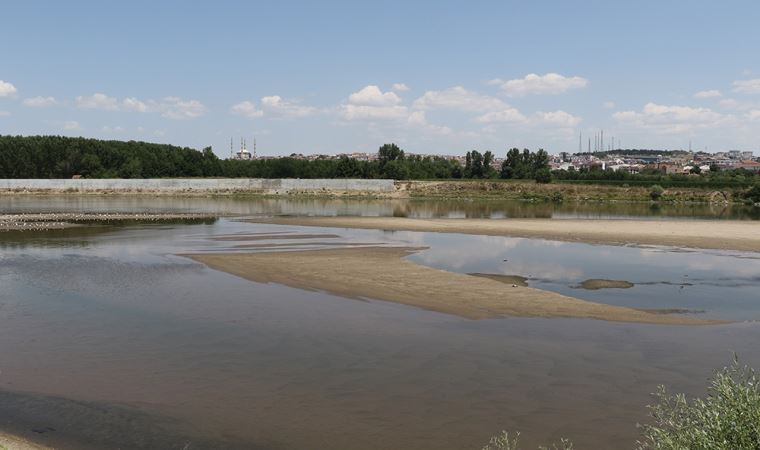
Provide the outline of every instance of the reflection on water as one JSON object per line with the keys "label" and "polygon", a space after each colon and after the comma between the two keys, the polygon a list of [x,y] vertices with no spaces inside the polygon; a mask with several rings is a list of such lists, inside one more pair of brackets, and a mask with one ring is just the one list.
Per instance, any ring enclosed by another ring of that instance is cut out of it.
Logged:
{"label": "reflection on water", "polygon": [[753,220],[760,220],[760,208],[734,205],[621,203],[567,203],[559,204],[548,202],[444,200],[357,200],[313,198],[196,197],[100,196],[87,195],[83,196],[14,196],[0,197],[0,211],[5,213],[78,211],[99,212],[153,212],[212,213],[226,215],[346,215],[414,217],[488,218],[653,218],[687,218]]}
{"label": "reflection on water", "polygon": [[[138,448],[386,449],[391,448],[438,449],[477,448],[500,429],[521,430],[527,448],[568,435],[580,449],[630,448],[637,435],[635,424],[644,420],[649,395],[660,382],[695,395],[703,392],[705,378],[737,351],[744,362],[760,367],[760,325],[745,323],[706,327],[671,327],[557,319],[509,319],[472,321],[386,302],[349,300],[320,293],[246,281],[174,255],[181,252],[231,249],[247,242],[212,239],[219,236],[270,235],[262,244],[331,245],[334,240],[360,245],[370,243],[427,245],[431,248],[411,257],[419,262],[454,271],[530,275],[529,284],[593,300],[640,307],[706,309],[706,315],[756,320],[760,313],[748,293],[757,287],[760,268],[756,255],[737,252],[676,252],[658,248],[612,247],[506,238],[363,230],[319,230],[244,223],[223,219],[212,223],[89,227],[40,233],[0,234],[0,425],[62,449],[115,447]],[[626,279],[638,284],[632,289],[589,291],[572,288],[585,278]],[[338,234],[340,238],[286,239],[283,233]],[[348,204],[351,211],[379,211],[377,204]],[[117,203],[108,210],[133,207]],[[175,208],[198,208],[180,202]]]}

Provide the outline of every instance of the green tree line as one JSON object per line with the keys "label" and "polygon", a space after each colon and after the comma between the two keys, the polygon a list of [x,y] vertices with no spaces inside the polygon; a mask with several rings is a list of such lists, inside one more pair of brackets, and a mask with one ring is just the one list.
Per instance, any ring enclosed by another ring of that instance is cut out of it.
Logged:
{"label": "green tree line", "polygon": [[498,170],[493,167],[494,154],[488,150],[483,154],[476,150],[467,152],[467,163],[464,167],[456,161],[438,156],[408,155],[395,144],[385,144],[379,148],[377,161],[362,161],[349,158],[319,158],[312,160],[290,157],[244,161],[219,159],[209,147],[199,151],[191,148],[134,141],[117,141],[55,136],[0,136],[0,178],[69,178],[76,176],[93,178],[228,177],[271,178],[381,178],[404,179],[513,178],[535,178],[539,172],[548,174],[548,155],[542,149],[537,152],[510,150],[510,154],[516,152],[519,157],[510,159]]}

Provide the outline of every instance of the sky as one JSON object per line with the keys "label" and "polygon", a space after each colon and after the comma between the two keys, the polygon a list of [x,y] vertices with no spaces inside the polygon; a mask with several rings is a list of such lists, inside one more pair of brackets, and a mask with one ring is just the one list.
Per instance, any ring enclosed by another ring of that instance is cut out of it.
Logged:
{"label": "sky", "polygon": [[372,152],[385,142],[396,142],[409,153],[460,155],[471,149],[490,150],[501,156],[511,147],[576,152],[604,129],[605,145],[626,148],[688,149],[715,151],[736,149],[760,151],[760,2],[752,1],[412,1],[120,1],[3,1],[0,11],[0,134],[27,135],[48,134],[157,142],[200,148],[211,146],[220,157],[229,156],[231,136],[237,151],[242,136],[263,155]]}

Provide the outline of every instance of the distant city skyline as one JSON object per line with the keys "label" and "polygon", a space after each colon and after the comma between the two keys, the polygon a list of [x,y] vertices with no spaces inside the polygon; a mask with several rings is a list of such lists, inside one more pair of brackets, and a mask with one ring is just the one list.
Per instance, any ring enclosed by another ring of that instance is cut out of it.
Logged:
{"label": "distant city skyline", "polygon": [[689,149],[713,152],[735,149],[760,151],[760,62],[755,56],[760,39],[755,19],[760,16],[760,3],[745,1],[725,3],[703,1],[643,2],[465,2],[432,1],[371,3],[342,1],[257,3],[224,1],[197,5],[179,1],[152,2],[138,1],[125,3],[36,1],[3,3],[4,26],[0,28],[0,134],[49,134],[170,143],[197,148],[212,146],[219,157],[228,157],[230,137],[257,141],[259,155],[373,152],[384,142],[396,142],[410,153],[460,155],[470,149],[491,150],[501,158],[509,147],[544,148],[553,153],[583,151],[603,129],[607,143],[613,136],[622,148]]}

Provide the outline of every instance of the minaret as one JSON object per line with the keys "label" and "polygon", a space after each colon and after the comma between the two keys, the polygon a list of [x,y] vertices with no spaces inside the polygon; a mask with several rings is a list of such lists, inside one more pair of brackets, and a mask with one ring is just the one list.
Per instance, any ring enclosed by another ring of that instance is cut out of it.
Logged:
{"label": "minaret", "polygon": [[233,137],[231,137],[230,140],[230,157],[231,159],[234,158],[233,143]]}
{"label": "minaret", "polygon": [[256,139],[254,135],[253,146],[253,159],[255,159],[257,158],[256,147]]}

